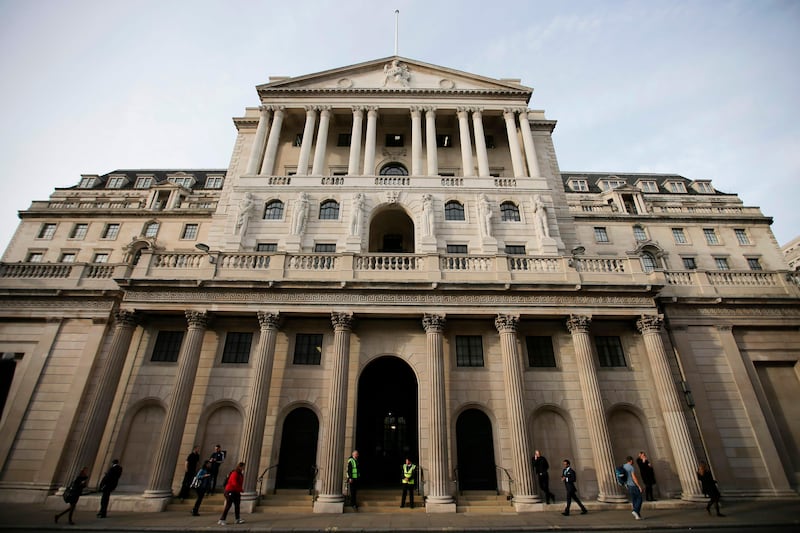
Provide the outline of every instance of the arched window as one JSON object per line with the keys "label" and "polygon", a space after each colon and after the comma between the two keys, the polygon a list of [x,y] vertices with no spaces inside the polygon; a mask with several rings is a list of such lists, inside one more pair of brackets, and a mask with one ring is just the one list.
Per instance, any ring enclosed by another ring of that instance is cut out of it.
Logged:
{"label": "arched window", "polygon": [[406,167],[399,163],[393,162],[387,164],[380,169],[379,174],[383,176],[408,176],[408,171]]}
{"label": "arched window", "polygon": [[465,221],[464,205],[459,202],[455,200],[451,200],[446,202],[445,207],[445,220],[454,221]]}
{"label": "arched window", "polygon": [[656,269],[658,266],[657,260],[653,254],[645,251],[641,255],[641,260],[642,266],[644,271],[649,273]]}
{"label": "arched window", "polygon": [[501,204],[500,208],[501,210],[501,221],[520,221],[520,216],[519,209],[517,205],[510,201],[506,201]]}
{"label": "arched window", "polygon": [[160,223],[154,221],[146,224],[143,233],[144,237],[152,238],[157,236],[160,225]]}
{"label": "arched window", "polygon": [[272,200],[266,204],[264,215],[263,219],[274,220],[281,220],[283,217],[284,207],[284,203],[280,200]]}
{"label": "arched window", "polygon": [[324,220],[337,220],[339,217],[339,203],[334,200],[329,199],[322,202],[320,206],[319,219]]}

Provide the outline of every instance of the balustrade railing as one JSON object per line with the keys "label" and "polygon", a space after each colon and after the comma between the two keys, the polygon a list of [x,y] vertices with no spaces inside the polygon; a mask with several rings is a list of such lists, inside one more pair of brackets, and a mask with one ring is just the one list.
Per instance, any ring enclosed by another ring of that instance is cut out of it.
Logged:
{"label": "balustrade railing", "polygon": [[362,271],[404,271],[421,270],[423,258],[419,256],[404,254],[398,254],[396,255],[364,255],[356,256],[354,260],[354,269]]}

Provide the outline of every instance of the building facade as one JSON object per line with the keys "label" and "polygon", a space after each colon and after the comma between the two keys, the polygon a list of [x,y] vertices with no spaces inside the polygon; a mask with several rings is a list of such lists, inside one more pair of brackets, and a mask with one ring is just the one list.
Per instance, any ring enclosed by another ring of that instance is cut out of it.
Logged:
{"label": "building facade", "polygon": [[246,462],[244,500],[251,509],[275,490],[312,486],[316,512],[343,512],[344,461],[357,447],[367,488],[396,487],[399,469],[406,455],[419,462],[427,512],[454,512],[463,491],[495,489],[510,495],[518,512],[544,508],[530,464],[534,448],[543,451],[556,473],[563,457],[577,467],[581,496],[603,502],[625,501],[612,472],[626,457],[645,449],[656,467],[659,498],[702,499],[695,471],[699,460],[709,461],[726,496],[795,496],[800,478],[800,277],[789,270],[765,215],[705,181],[675,175],[561,172],[551,139],[556,122],[527,107],[533,91],[516,80],[493,79],[396,56],[304,76],[274,78],[257,88],[260,104],[234,120],[238,135],[227,170],[124,170],[89,176],[20,212],[21,222],[0,266],[0,342],[3,354],[0,498],[7,501],[46,501],[84,464],[95,482],[113,457],[126,469],[119,485],[138,509],[164,509],[181,483],[183,460],[196,443],[206,457],[218,442],[227,453],[223,469]]}

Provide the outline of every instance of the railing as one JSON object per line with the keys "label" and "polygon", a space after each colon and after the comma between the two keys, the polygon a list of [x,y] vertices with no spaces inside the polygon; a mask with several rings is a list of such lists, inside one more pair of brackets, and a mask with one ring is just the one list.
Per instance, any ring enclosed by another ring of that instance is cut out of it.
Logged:
{"label": "railing", "polygon": [[628,259],[610,258],[574,258],[573,263],[574,269],[580,272],[609,273],[624,273],[626,264],[630,264]]}
{"label": "railing", "polygon": [[289,269],[298,270],[336,270],[337,256],[331,254],[323,255],[315,255],[309,254],[307,255],[293,255],[288,257],[288,265]]}
{"label": "railing", "polygon": [[73,264],[67,263],[50,264],[36,263],[5,263],[0,266],[0,278],[16,278],[41,279],[66,278],[70,276],[72,270]]}
{"label": "railing", "polygon": [[508,266],[509,270],[516,271],[545,272],[558,272],[562,270],[562,261],[558,258],[544,258],[525,256],[508,256]]}
{"label": "railing", "polygon": [[460,271],[483,272],[487,272],[494,268],[494,258],[487,256],[448,255],[440,257],[439,265],[441,270],[448,271]]}
{"label": "railing", "polygon": [[398,254],[394,255],[382,254],[380,255],[360,255],[355,257],[353,266],[355,270],[366,271],[402,271],[421,270],[423,263],[423,257],[409,254]]}
{"label": "railing", "polygon": [[[513,500],[513,480],[509,472],[506,468],[496,465],[495,464],[495,468],[505,474],[508,485],[508,491],[507,500]],[[500,495],[500,490],[499,485],[496,490],[497,495]]]}
{"label": "railing", "polygon": [[[261,474],[257,479],[257,502],[260,502],[262,496],[262,492],[263,482],[265,477],[270,470],[275,469],[280,465],[275,463],[274,465],[268,466]],[[276,489],[273,489],[273,494],[276,494]]]}

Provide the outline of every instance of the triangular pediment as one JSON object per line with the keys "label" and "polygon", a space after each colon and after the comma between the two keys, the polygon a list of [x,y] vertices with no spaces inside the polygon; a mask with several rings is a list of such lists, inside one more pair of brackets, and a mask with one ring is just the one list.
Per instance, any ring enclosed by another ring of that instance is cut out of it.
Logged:
{"label": "triangular pediment", "polygon": [[370,91],[379,90],[396,91],[400,90],[501,92],[530,95],[533,90],[514,81],[494,79],[398,56],[392,56],[380,59],[349,66],[291,78],[283,78],[257,87],[259,92],[294,91]]}

